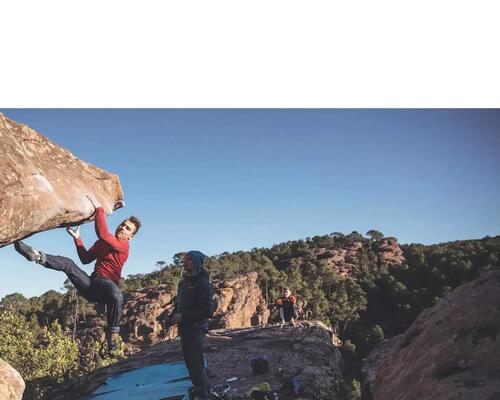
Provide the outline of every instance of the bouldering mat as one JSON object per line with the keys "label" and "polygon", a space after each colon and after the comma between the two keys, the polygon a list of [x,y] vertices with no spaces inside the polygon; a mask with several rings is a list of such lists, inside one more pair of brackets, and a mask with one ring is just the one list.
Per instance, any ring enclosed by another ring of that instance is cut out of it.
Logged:
{"label": "bouldering mat", "polygon": [[101,386],[89,396],[85,397],[86,400],[96,399],[97,400],[121,400],[130,399],[153,400],[178,400],[183,399],[188,390],[192,385],[186,368],[184,362],[175,362],[155,365],[139,368],[118,374],[107,379],[105,383]]}

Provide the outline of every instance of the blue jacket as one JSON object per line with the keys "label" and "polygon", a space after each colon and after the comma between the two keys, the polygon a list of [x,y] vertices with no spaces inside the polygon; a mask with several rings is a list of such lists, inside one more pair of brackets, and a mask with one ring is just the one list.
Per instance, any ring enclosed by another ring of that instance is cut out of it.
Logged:
{"label": "blue jacket", "polygon": [[209,281],[208,273],[202,266],[204,256],[201,252],[188,252],[195,266],[198,271],[195,275],[187,276],[179,283],[177,297],[175,304],[175,313],[182,313],[182,321],[178,325],[180,334],[200,330],[206,332],[208,331],[208,318],[212,316],[215,306],[213,296],[213,287]]}

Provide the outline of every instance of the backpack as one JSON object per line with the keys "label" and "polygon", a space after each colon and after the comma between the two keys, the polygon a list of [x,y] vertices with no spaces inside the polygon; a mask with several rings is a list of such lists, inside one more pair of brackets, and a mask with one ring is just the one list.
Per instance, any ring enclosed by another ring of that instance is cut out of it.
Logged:
{"label": "backpack", "polygon": [[251,359],[251,366],[253,375],[264,374],[268,372],[269,372],[269,366],[268,361],[266,357],[265,357],[260,356],[255,358]]}
{"label": "backpack", "polygon": [[300,395],[303,394],[304,389],[302,381],[296,378],[291,378],[285,382],[281,388],[281,391],[286,394],[296,395]]}

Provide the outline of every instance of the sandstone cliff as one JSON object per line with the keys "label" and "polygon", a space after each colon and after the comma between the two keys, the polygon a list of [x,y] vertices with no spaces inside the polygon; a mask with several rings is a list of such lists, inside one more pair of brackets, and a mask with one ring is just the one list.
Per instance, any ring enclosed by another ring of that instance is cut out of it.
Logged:
{"label": "sandstone cliff", "polygon": [[494,268],[485,273],[479,278],[455,289],[435,306],[422,312],[406,332],[375,348],[366,361],[363,370],[365,377],[365,397],[373,400],[392,399],[438,399],[442,400],[460,399],[481,400],[500,398],[500,268]]}
{"label": "sandstone cliff", "polygon": [[[330,266],[340,275],[345,277],[358,275],[362,272],[363,254],[370,250],[374,255],[377,264],[388,268],[402,266],[406,261],[403,251],[399,245],[397,238],[393,237],[388,237],[374,242],[366,240],[365,242],[355,240],[337,248],[332,249],[328,248],[315,248],[309,256]],[[296,257],[288,259],[281,260],[280,264],[286,266],[295,265],[299,265],[304,261],[304,257]]]}
{"label": "sandstone cliff", "polygon": [[242,276],[224,281],[216,284],[216,293],[218,301],[218,307],[212,320],[211,324],[211,328],[243,328],[258,325],[262,325],[268,322],[270,314],[267,304],[257,283],[258,276],[256,272],[252,272]]}
{"label": "sandstone cliff", "polygon": [[94,210],[85,195],[93,195],[103,206],[107,214],[111,213],[119,201],[123,200],[123,193],[117,176],[82,161],[66,150],[60,147],[25,125],[19,124],[0,114],[0,221],[0,248],[35,233],[63,226],[77,225],[89,220]]}
{"label": "sandstone cliff", "polygon": [[406,261],[403,252],[398,243],[397,238],[393,237],[386,237],[375,243],[379,260],[380,263],[387,266],[394,266],[404,264]]}

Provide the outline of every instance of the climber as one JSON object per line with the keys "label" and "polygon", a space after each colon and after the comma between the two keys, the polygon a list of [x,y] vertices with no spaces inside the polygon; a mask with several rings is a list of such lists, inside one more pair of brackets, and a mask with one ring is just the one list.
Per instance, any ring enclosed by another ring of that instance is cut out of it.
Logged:
{"label": "climber", "polygon": [[[28,260],[37,262],[47,268],[64,272],[81,295],[90,302],[95,302],[106,305],[107,311],[107,334],[108,352],[112,355],[118,349],[119,323],[121,317],[123,302],[123,297],[119,286],[122,268],[128,258],[129,250],[129,240],[135,236],[141,225],[138,217],[132,216],[125,220],[117,227],[114,235],[108,231],[104,211],[98,202],[93,197],[87,196],[94,208],[95,220],[95,228],[98,239],[90,249],[86,249],[80,236],[80,226],[74,230],[68,227],[67,232],[73,237],[79,258],[84,265],[96,260],[94,271],[89,277],[87,273],[81,269],[69,258],[47,254],[33,249],[21,241],[16,242],[14,246],[16,250]],[[116,208],[123,206],[123,202],[114,207]]]}
{"label": "climber", "polygon": [[203,353],[203,348],[205,336],[208,331],[208,318],[212,316],[215,308],[213,297],[213,288],[209,281],[209,277],[203,266],[205,255],[198,251],[190,251],[184,255],[183,265],[185,272],[184,278],[179,284],[173,315],[167,318],[164,324],[169,325],[178,324],[182,350],[189,375],[194,387],[194,398],[202,400],[210,399],[208,380]]}
{"label": "climber", "polygon": [[292,293],[290,288],[285,288],[284,292],[282,297],[280,297],[276,300],[276,304],[279,308],[280,317],[281,321],[281,326],[283,326],[289,322],[295,326],[295,320],[297,317],[297,313],[295,305],[297,300],[291,293]]}

